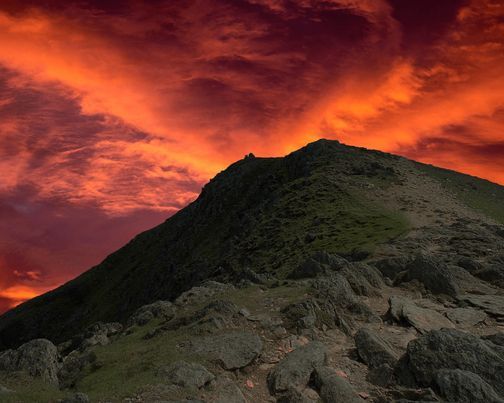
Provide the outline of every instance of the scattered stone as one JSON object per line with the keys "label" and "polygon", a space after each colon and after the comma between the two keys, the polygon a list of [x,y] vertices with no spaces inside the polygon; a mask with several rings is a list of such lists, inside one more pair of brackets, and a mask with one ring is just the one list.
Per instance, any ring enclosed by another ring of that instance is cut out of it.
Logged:
{"label": "scattered stone", "polygon": [[363,401],[353,389],[347,380],[337,375],[333,368],[322,366],[316,368],[314,374],[314,382],[319,391],[320,397],[324,403],[334,403],[338,402],[353,403],[361,402]]}
{"label": "scattered stone", "polygon": [[206,369],[206,368],[199,364],[185,361],[178,361],[158,370],[157,376],[163,378],[165,382],[173,384],[184,388],[197,389],[201,388],[211,382],[216,377]]}
{"label": "scattered stone", "polygon": [[130,318],[128,322],[129,326],[135,325],[142,326],[146,324],[151,320],[155,318],[161,318],[166,321],[171,320],[175,315],[175,307],[171,302],[167,301],[155,301],[157,302],[140,307]]}
{"label": "scattered stone", "polygon": [[291,388],[302,388],[306,387],[315,368],[325,364],[327,359],[327,349],[322,343],[314,341],[307,345],[294,350],[282,359],[269,374],[267,379],[269,388],[272,394],[285,392]]}
{"label": "scattered stone", "polygon": [[375,368],[385,364],[392,366],[394,366],[398,359],[397,355],[391,346],[379,336],[367,328],[362,328],[355,334],[355,342],[359,356],[370,368]]}
{"label": "scattered stone", "polygon": [[435,383],[442,396],[448,401],[462,403],[504,403],[504,400],[500,398],[492,387],[479,376],[471,372],[456,369],[454,370],[441,370],[436,373],[435,378]]}
{"label": "scattered stone", "polygon": [[259,336],[248,332],[232,332],[223,334],[201,338],[197,341],[192,343],[195,352],[212,360],[218,361],[225,370],[232,370],[242,368],[248,365],[258,357],[262,349],[262,342]]}
{"label": "scattered stone", "polygon": [[433,384],[437,371],[444,369],[458,369],[471,372],[479,376],[494,388],[500,395],[504,395],[504,349],[479,337],[454,329],[442,329],[432,331],[410,342],[407,348],[407,359],[409,368],[420,386],[429,386]]}
{"label": "scattered stone", "polygon": [[484,321],[488,316],[482,311],[474,309],[468,308],[457,308],[451,310],[447,312],[447,317],[454,323],[461,326],[466,327],[474,326]]}
{"label": "scattered stone", "polygon": [[59,356],[57,348],[53,343],[45,339],[36,339],[22,345],[16,350],[7,350],[0,354],[0,370],[7,371],[26,371],[31,377],[38,377],[51,384],[58,386],[59,383],[57,375],[59,367]]}

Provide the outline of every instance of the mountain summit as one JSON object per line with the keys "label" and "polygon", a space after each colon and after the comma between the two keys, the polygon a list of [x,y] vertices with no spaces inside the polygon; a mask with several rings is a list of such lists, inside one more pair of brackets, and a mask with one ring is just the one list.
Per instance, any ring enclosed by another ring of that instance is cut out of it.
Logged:
{"label": "mountain summit", "polygon": [[[97,321],[123,321],[138,307],[158,299],[173,300],[186,290],[209,279],[232,281],[242,279],[250,270],[261,277],[285,278],[297,263],[312,252],[323,251],[340,255],[352,260],[411,252],[422,249],[444,249],[439,237],[449,238],[453,245],[448,254],[476,255],[480,249],[466,249],[462,240],[453,239],[459,232],[458,226],[478,222],[478,231],[491,234],[493,225],[504,222],[504,188],[487,181],[411,161],[394,155],[344,145],[336,141],[319,140],[282,158],[257,158],[251,154],[222,171],[204,187],[198,199],[158,226],[137,236],[125,246],[109,256],[99,265],[59,288],[23,304],[0,317],[0,348],[14,347],[34,338],[43,337],[59,342]],[[460,243],[465,250],[455,248]]]}

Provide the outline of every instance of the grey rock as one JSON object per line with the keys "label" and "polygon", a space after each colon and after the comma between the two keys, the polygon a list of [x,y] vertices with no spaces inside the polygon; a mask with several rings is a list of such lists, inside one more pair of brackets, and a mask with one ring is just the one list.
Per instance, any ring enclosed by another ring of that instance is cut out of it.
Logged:
{"label": "grey rock", "polygon": [[195,352],[211,360],[219,362],[225,370],[232,370],[242,368],[248,365],[258,357],[262,349],[262,342],[260,337],[255,334],[248,332],[232,332],[219,335],[204,337],[192,343]]}
{"label": "grey rock", "polygon": [[315,384],[319,391],[320,397],[324,403],[351,403],[364,402],[356,393],[348,382],[343,378],[337,375],[333,368],[323,366],[315,368],[314,377]]}
{"label": "grey rock", "polygon": [[392,296],[389,300],[389,316],[398,322],[406,322],[417,329],[421,333],[425,333],[432,330],[444,328],[451,328],[455,327],[453,323],[440,313],[431,309],[421,308],[412,301],[408,299],[399,297]]}
{"label": "grey rock", "polygon": [[395,257],[386,258],[378,260],[371,262],[381,273],[385,277],[394,280],[399,273],[403,272],[406,268],[407,264],[412,260],[405,256],[399,256]]}
{"label": "grey rock", "polygon": [[443,329],[432,331],[410,342],[407,348],[407,359],[409,368],[420,386],[429,386],[433,384],[437,371],[444,369],[458,369],[471,372],[479,376],[494,388],[498,394],[504,395],[504,348],[487,341],[483,340],[476,336],[454,329]]}
{"label": "grey rock", "polygon": [[483,268],[483,265],[479,262],[473,259],[467,257],[463,257],[458,260],[457,265],[463,268],[469,272],[473,274],[479,270]]}
{"label": "grey rock", "polygon": [[8,350],[0,354],[0,370],[9,371],[26,371],[30,376],[42,378],[46,382],[55,385],[59,385],[57,374],[59,367],[59,354],[56,346],[48,340],[44,339],[36,339],[22,345],[16,350]]}
{"label": "grey rock", "polygon": [[155,301],[157,302],[140,307],[130,318],[128,322],[129,326],[135,325],[142,326],[146,324],[151,320],[155,318],[161,318],[164,320],[171,320],[175,315],[175,307],[171,302],[167,301]]}
{"label": "grey rock", "polygon": [[292,388],[302,388],[306,387],[315,368],[319,366],[323,366],[327,360],[327,349],[322,343],[314,341],[304,346],[296,349],[290,353],[279,362],[268,375],[267,381],[270,392],[274,394],[285,392]]}
{"label": "grey rock", "polygon": [[294,279],[309,278],[314,278],[318,276],[330,274],[328,273],[339,270],[348,264],[347,260],[339,256],[330,254],[323,251],[314,253],[300,264],[289,274],[288,278]]}
{"label": "grey rock", "polygon": [[102,346],[107,345],[110,343],[112,337],[116,336],[120,334],[123,328],[121,324],[115,322],[107,323],[98,322],[90,326],[89,326],[81,337],[81,341],[78,347],[79,351],[84,351],[90,348],[98,345]]}
{"label": "grey rock", "polygon": [[383,364],[379,366],[370,369],[367,376],[366,380],[371,383],[378,386],[383,387],[387,387],[392,384],[395,383],[395,379],[394,368],[387,364]]}
{"label": "grey rock", "polygon": [[456,369],[454,370],[441,370],[436,373],[435,378],[435,383],[440,393],[447,401],[461,403],[504,403],[504,400],[500,398],[492,387],[479,376],[471,372]]}
{"label": "grey rock", "polygon": [[362,327],[355,335],[355,342],[359,356],[370,368],[375,368],[387,363],[392,367],[397,363],[398,356],[389,343],[388,343],[375,333],[370,330]]}
{"label": "grey rock", "polygon": [[236,288],[230,284],[226,284],[214,281],[206,281],[203,285],[194,287],[187,291],[182,293],[175,301],[175,305],[182,306],[201,303],[206,300],[218,294],[220,294],[234,290]]}
{"label": "grey rock", "polygon": [[97,358],[95,352],[86,351],[82,353],[76,350],[72,352],[64,358],[63,363],[58,373],[58,377],[60,384],[60,388],[67,388],[74,387],[84,369],[87,366],[95,362]]}
{"label": "grey rock", "polygon": [[485,295],[465,294],[458,297],[458,301],[463,302],[483,310],[489,315],[495,318],[500,321],[504,321],[504,296],[500,295]]}
{"label": "grey rock", "polygon": [[400,282],[415,280],[419,281],[424,285],[426,289],[430,291],[434,294],[443,294],[451,296],[456,296],[460,291],[454,275],[448,266],[438,261],[435,257],[423,254],[419,254],[412,262],[407,265],[405,274],[400,280]]}
{"label": "grey rock", "polygon": [[165,382],[185,388],[199,389],[211,382],[215,378],[213,374],[209,372],[206,368],[199,364],[190,362],[181,361],[177,361],[165,367],[158,369],[157,376],[162,378]]}
{"label": "grey rock", "polygon": [[458,325],[466,327],[473,326],[484,321],[487,317],[484,311],[468,308],[458,308],[450,310],[446,313],[449,320]]}

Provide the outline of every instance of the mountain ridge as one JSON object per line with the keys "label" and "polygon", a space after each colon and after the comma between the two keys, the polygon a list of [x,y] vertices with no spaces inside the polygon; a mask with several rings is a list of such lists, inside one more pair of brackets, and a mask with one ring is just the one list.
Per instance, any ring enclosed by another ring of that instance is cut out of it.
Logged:
{"label": "mountain ridge", "polygon": [[[198,199],[161,224],[136,236],[126,245],[106,258],[103,262],[59,288],[23,304],[0,317],[0,349],[17,346],[36,337],[46,337],[58,343],[97,321],[124,320],[138,307],[158,299],[172,300],[184,291],[207,280],[239,279],[245,269],[250,269],[259,276],[282,278],[309,253],[324,250],[356,261],[393,253],[391,249],[412,248],[411,239],[400,239],[405,236],[435,226],[435,218],[423,213],[417,200],[406,200],[409,192],[417,192],[415,198],[424,198],[426,205],[437,199],[448,217],[451,210],[469,219],[476,219],[491,226],[504,222],[499,204],[504,198],[504,188],[491,182],[430,166],[378,151],[346,146],[336,141],[320,140],[284,157],[260,158],[249,156],[233,164],[205,185]],[[470,195],[467,203],[461,199],[460,192],[465,196]],[[438,194],[420,194],[424,189]]]}

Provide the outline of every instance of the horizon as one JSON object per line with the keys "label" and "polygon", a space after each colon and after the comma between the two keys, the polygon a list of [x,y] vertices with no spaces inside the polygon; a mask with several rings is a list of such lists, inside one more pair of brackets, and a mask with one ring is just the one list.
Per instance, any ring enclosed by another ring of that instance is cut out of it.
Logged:
{"label": "horizon", "polygon": [[504,40],[502,24],[504,5],[492,0],[411,1],[407,5],[398,1],[336,0],[327,2],[258,0],[238,1],[199,1],[188,4],[159,0],[153,3],[105,1],[29,1],[21,3],[9,0],[0,5],[0,170],[0,213],[3,221],[0,242],[0,313],[69,281],[96,264],[138,233],[161,223],[196,198],[204,183],[220,171],[249,152],[266,157],[282,156],[322,137],[351,145],[388,152],[504,185]]}

